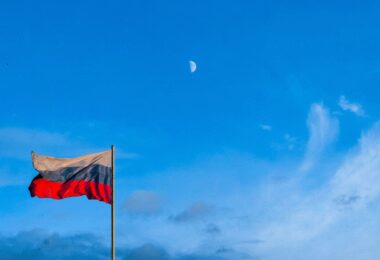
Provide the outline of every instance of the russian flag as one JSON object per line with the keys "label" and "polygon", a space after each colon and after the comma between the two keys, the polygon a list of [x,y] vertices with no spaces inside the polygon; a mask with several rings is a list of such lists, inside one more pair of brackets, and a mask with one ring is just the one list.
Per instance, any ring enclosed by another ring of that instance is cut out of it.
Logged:
{"label": "russian flag", "polygon": [[29,186],[29,190],[32,197],[36,196],[40,198],[65,199],[64,198],[86,195],[88,199],[93,199],[112,204],[112,150],[107,151],[83,156],[75,158],[58,158],[47,156],[41,156],[33,152],[32,155],[33,166],[39,173],[33,180]]}

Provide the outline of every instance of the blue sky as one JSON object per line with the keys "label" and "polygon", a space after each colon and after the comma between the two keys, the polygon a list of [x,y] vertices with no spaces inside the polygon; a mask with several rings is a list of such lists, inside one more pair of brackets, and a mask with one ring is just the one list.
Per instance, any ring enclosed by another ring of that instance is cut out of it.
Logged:
{"label": "blue sky", "polygon": [[[70,157],[108,149],[112,143],[116,145],[117,243],[120,259],[276,259],[345,259],[353,255],[355,259],[379,259],[380,201],[380,117],[379,102],[380,62],[379,1],[144,1],[112,1],[108,2],[80,1],[50,2],[9,1],[0,3],[0,198],[0,256],[36,259],[107,259],[109,240],[109,205],[76,197],[60,201],[30,198],[26,187],[36,174],[31,165],[30,150],[48,155]],[[190,73],[189,60],[197,62],[197,71]]]}

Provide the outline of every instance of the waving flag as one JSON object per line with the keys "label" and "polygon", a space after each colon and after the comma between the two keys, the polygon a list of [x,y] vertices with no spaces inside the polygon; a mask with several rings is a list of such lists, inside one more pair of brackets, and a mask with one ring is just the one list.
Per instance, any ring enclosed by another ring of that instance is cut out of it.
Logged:
{"label": "waving flag", "polygon": [[75,158],[57,158],[46,156],[41,156],[36,153],[32,153],[33,166],[39,173],[33,180],[29,186],[29,190],[32,197],[60,199],[85,195],[89,199],[93,199],[112,204],[112,150],[107,151],[83,156]]}

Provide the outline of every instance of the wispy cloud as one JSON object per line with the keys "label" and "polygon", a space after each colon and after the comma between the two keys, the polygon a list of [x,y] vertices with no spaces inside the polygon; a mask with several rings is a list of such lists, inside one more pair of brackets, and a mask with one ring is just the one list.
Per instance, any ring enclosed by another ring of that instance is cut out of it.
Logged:
{"label": "wispy cloud", "polygon": [[170,216],[169,218],[171,221],[179,223],[180,222],[187,222],[200,219],[208,215],[212,212],[214,208],[210,205],[206,204],[202,202],[198,202],[193,204],[188,208],[182,212],[176,215]]}
{"label": "wispy cloud", "polygon": [[[69,157],[78,156],[88,153],[97,152],[105,148],[97,148],[91,145],[83,143],[73,136],[64,133],[18,127],[4,127],[0,129],[0,156],[10,158],[29,160],[31,155],[32,150],[37,151],[44,154],[48,154],[54,156],[65,156]],[[116,159],[136,159],[140,157],[140,155],[136,153],[124,151],[122,148],[117,148],[116,153]]]}
{"label": "wispy cloud", "polygon": [[365,116],[365,112],[361,105],[358,103],[349,102],[344,95],[341,95],[339,99],[338,104],[340,106],[342,110],[346,111],[350,111],[355,114],[359,116]]}
{"label": "wispy cloud", "polygon": [[351,204],[365,205],[380,195],[380,186],[374,184],[380,182],[380,122],[377,122],[370,130],[361,137],[356,153],[347,157],[347,158],[334,177],[332,183],[335,197],[345,196],[349,200]]}
{"label": "wispy cloud", "polygon": [[307,121],[307,125],[309,130],[309,139],[307,143],[305,157],[303,162],[301,166],[301,171],[306,171],[311,169],[319,158],[326,147],[328,145],[334,140],[338,133],[339,129],[339,123],[337,119],[332,116],[327,108],[322,104],[315,103],[311,105]]}
{"label": "wispy cloud", "polygon": [[116,159],[124,159],[131,160],[140,158],[140,154],[131,152],[127,152],[121,151],[118,149],[116,153],[115,152]]}
{"label": "wispy cloud", "polygon": [[21,128],[14,128],[8,127],[6,128],[0,128],[0,155],[8,157],[23,158],[30,157],[30,153],[33,149],[44,148],[54,146],[59,147],[63,147],[69,145],[69,142],[65,136],[61,134],[44,131]]}
{"label": "wispy cloud", "polygon": [[125,208],[129,213],[134,214],[147,214],[149,215],[158,213],[161,209],[161,197],[157,193],[149,191],[139,190],[141,191],[136,191],[131,194],[127,199],[125,203]]}
{"label": "wispy cloud", "polygon": [[288,150],[293,151],[297,143],[297,138],[293,136],[292,136],[289,134],[285,134],[284,136],[285,142],[286,140]]}
{"label": "wispy cloud", "polygon": [[[362,253],[368,250],[372,252],[366,257],[358,257],[358,259],[374,259],[378,257],[380,252],[375,250],[376,246],[371,241],[380,242],[372,230],[375,224],[378,229],[380,222],[375,217],[380,197],[380,188],[378,184],[380,180],[380,123],[376,123],[373,128],[362,136],[357,147],[347,154],[342,162],[326,181],[318,189],[304,191],[304,182],[293,182],[284,190],[277,184],[277,189],[286,194],[286,198],[292,201],[277,212],[270,210],[274,219],[261,226],[258,234],[268,242],[260,245],[258,249],[264,255],[274,258],[281,256],[285,259],[292,259],[300,257],[304,259],[325,259],[326,255],[335,259],[342,259],[349,258],[349,253],[340,249],[339,241],[361,241],[351,246]],[[324,246],[324,250],[318,251],[312,249]],[[278,203],[268,201],[266,203],[273,203],[274,207],[278,207]],[[278,214],[275,218],[273,214]]]}
{"label": "wispy cloud", "polygon": [[265,131],[271,131],[272,130],[272,126],[267,124],[259,124],[259,128]]}
{"label": "wispy cloud", "polygon": [[72,152],[74,147],[76,152],[84,150],[88,151],[81,145],[71,140],[66,135],[59,133],[33,129],[10,127],[0,128],[0,156],[21,159],[30,159],[30,154],[32,150],[35,150],[45,152],[51,152],[58,151],[62,154],[66,155],[68,151]]}
{"label": "wispy cloud", "polygon": [[11,174],[9,170],[2,168],[0,168],[0,187],[7,186],[26,185],[28,182],[25,177],[25,174],[22,179],[21,177],[20,179],[20,174],[14,174],[16,173]]}

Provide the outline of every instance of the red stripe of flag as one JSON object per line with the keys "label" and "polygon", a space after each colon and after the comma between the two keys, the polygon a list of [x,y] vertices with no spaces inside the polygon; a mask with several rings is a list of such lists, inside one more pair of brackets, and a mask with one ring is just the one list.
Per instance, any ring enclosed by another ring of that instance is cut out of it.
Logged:
{"label": "red stripe of flag", "polygon": [[112,189],[111,185],[108,185],[91,181],[79,180],[72,180],[64,182],[54,182],[41,178],[35,178],[29,186],[29,190],[32,197],[36,196],[40,198],[47,198],[60,199],[79,196],[86,195],[88,199],[93,199],[102,201],[111,204],[111,197]]}

